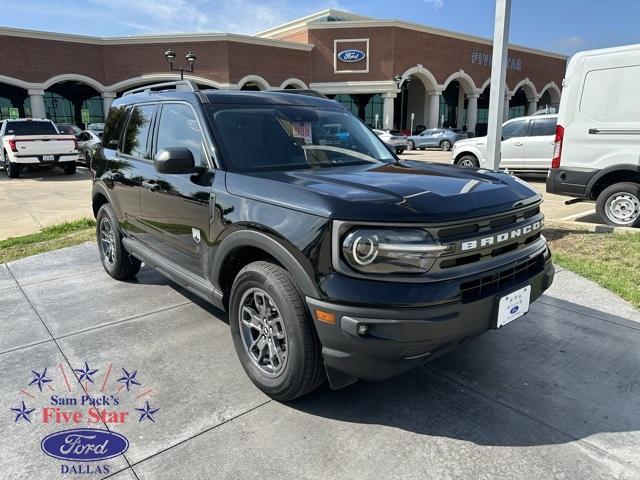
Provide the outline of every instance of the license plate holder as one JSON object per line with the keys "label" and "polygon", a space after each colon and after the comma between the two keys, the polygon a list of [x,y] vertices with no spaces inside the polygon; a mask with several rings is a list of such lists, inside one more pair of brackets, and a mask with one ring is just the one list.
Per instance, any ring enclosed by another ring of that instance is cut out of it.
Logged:
{"label": "license plate holder", "polygon": [[531,285],[526,286],[501,297],[499,302],[495,328],[500,328],[523,316],[529,311],[531,291]]}
{"label": "license plate holder", "polygon": [[45,162],[54,162],[55,160],[55,155],[51,155],[53,154],[49,155],[42,155],[42,161]]}

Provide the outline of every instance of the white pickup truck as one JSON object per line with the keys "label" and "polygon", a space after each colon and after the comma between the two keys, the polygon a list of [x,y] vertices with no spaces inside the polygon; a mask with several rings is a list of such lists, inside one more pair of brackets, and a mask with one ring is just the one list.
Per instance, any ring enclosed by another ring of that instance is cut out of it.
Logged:
{"label": "white pickup truck", "polygon": [[8,177],[13,178],[19,177],[21,167],[27,164],[31,167],[44,166],[60,166],[66,174],[74,174],[76,170],[76,162],[79,158],[76,139],[74,135],[60,134],[57,128],[51,120],[43,119],[13,119],[3,121],[0,125],[0,160],[4,165]]}

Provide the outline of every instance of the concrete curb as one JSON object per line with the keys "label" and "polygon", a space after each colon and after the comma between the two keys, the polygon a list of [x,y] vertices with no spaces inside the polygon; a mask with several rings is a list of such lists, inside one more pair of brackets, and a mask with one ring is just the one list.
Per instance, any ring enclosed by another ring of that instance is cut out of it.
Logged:
{"label": "concrete curb", "polygon": [[572,221],[550,220],[545,219],[544,227],[548,229],[551,228],[556,229],[585,231],[597,233],[631,233],[640,234],[640,228],[620,227],[615,227],[607,225]]}

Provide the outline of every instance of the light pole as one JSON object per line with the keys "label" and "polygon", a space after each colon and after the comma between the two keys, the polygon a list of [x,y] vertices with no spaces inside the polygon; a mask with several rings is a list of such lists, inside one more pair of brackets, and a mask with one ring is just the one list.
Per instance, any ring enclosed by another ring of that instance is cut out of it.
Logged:
{"label": "light pole", "polygon": [[495,170],[499,168],[501,157],[502,124],[504,120],[504,109],[506,81],[506,67],[511,7],[511,0],[496,0],[493,48],[488,121],[487,141],[486,154],[489,168]]}
{"label": "light pole", "polygon": [[[165,58],[169,65],[171,71],[180,71],[180,76],[182,81],[184,78],[184,69],[182,66],[179,68],[174,67],[174,61],[176,54],[173,49],[169,48],[164,54]],[[195,54],[190,51],[184,56],[188,64],[188,71],[193,74],[194,68],[194,64],[197,58]]]}
{"label": "light pole", "polygon": [[406,88],[409,84],[410,80],[408,77],[403,83],[403,77],[397,74],[394,78],[395,84],[396,82],[397,87],[401,92],[401,96],[400,101],[401,101],[400,124],[400,130],[402,133],[404,121],[404,92]]}

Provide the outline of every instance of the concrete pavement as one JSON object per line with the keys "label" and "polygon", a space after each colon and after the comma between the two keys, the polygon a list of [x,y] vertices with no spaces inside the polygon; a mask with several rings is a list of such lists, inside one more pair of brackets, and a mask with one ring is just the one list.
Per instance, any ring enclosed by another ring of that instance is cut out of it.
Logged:
{"label": "concrete pavement", "polygon": [[43,227],[65,221],[75,220],[86,217],[92,217],[91,204],[91,188],[90,175],[87,168],[78,166],[76,175],[65,175],[61,168],[38,170],[22,170],[20,178],[16,179],[11,179],[7,177],[4,171],[0,171],[0,235],[0,240],[8,238],[37,232]]}
{"label": "concrete pavement", "polygon": [[[104,379],[104,392],[115,393],[134,418],[109,427],[127,437],[131,445],[125,454],[105,462],[116,480],[245,478],[320,479],[347,478],[483,479],[506,478],[640,478],[640,354],[640,313],[615,295],[570,272],[560,271],[551,290],[533,305],[529,314],[498,331],[491,331],[428,365],[383,383],[359,383],[337,392],[324,388],[288,405],[269,400],[250,383],[236,358],[225,314],[186,293],[145,266],[134,282],[116,282],[103,273],[94,244],[85,244],[0,265],[1,324],[0,361],[0,476],[4,479],[74,478],[60,472],[62,461],[44,455],[39,444],[45,435],[71,426],[44,424],[39,416],[52,395],[83,393],[70,368],[84,368],[84,361],[97,370],[93,385],[85,381],[88,392],[97,395]],[[137,371],[138,383],[129,392],[115,381],[124,368]],[[22,401],[35,410],[31,422],[15,421],[14,409]],[[29,384],[34,373],[48,367],[50,391]],[[138,421],[137,408],[146,401],[156,409],[154,421]],[[66,385],[61,371],[68,373],[71,385]]]}

